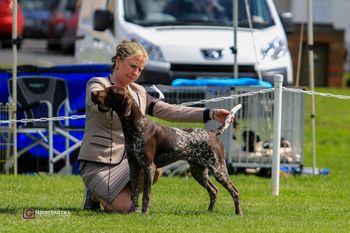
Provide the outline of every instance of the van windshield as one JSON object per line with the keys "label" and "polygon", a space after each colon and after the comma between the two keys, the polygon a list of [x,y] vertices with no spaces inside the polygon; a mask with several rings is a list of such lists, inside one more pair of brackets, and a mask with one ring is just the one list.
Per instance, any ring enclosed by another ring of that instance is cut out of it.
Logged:
{"label": "van windshield", "polygon": [[[232,4],[233,0],[124,0],[125,16],[125,20],[141,26],[161,26],[184,25],[215,26],[232,26],[233,7]],[[251,22],[253,28],[265,28],[274,25],[274,22],[267,4],[265,0],[239,0],[238,7],[238,26],[249,28],[250,22]],[[251,21],[247,19],[249,14]],[[247,11],[246,5],[249,6]]]}

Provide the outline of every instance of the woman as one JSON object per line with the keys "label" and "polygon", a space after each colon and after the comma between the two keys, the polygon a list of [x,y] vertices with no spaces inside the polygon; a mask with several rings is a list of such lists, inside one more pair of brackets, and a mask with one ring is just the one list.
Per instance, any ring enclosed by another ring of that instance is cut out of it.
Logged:
{"label": "woman", "polygon": [[[224,109],[211,109],[177,106],[168,104],[161,101],[148,95],[143,87],[135,83],[142,71],[148,59],[147,51],[140,44],[135,41],[129,41],[123,40],[117,47],[115,56],[112,59],[112,70],[111,77],[107,78],[103,77],[98,77],[90,79],[87,84],[86,97],[86,123],[83,141],[80,150],[78,158],[80,165],[80,173],[84,183],[87,188],[85,194],[84,209],[98,209],[102,205],[105,210],[109,211],[126,213],[130,210],[131,198],[131,191],[129,185],[130,178],[129,167],[124,150],[124,139],[121,124],[117,115],[109,109],[94,105],[91,101],[91,91],[101,90],[111,85],[115,85],[123,87],[127,87],[139,106],[143,114],[147,114],[168,120],[188,122],[205,122],[213,118],[222,123],[230,112]],[[154,180],[157,180],[160,173],[158,169]]]}

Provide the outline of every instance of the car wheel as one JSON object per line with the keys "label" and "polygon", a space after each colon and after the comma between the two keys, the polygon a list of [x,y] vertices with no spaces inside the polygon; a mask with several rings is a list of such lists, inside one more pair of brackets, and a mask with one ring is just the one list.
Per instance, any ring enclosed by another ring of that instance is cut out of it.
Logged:
{"label": "car wheel", "polygon": [[[3,39],[1,42],[1,47],[4,48],[11,48],[12,46],[11,39]],[[22,40],[20,39],[17,45],[17,49],[20,49],[22,45]]]}
{"label": "car wheel", "polygon": [[48,50],[59,50],[61,47],[60,43],[54,42],[49,39],[47,43],[47,46]]}
{"label": "car wheel", "polygon": [[1,42],[1,47],[3,48],[7,48],[11,47],[11,39],[2,39]]}

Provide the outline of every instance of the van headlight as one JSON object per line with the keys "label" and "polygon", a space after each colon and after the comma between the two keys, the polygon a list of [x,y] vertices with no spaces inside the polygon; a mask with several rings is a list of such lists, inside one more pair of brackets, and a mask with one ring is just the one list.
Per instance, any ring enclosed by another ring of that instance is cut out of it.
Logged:
{"label": "van headlight", "polygon": [[285,41],[280,38],[276,38],[272,41],[266,46],[261,49],[261,59],[264,60],[268,59],[273,60],[280,58],[282,56],[287,53],[287,46]]}
{"label": "van headlight", "polygon": [[140,43],[146,50],[148,54],[149,60],[160,61],[165,61],[164,57],[161,51],[160,47],[152,43],[138,35],[134,34],[130,34],[128,37],[129,40],[134,39]]}

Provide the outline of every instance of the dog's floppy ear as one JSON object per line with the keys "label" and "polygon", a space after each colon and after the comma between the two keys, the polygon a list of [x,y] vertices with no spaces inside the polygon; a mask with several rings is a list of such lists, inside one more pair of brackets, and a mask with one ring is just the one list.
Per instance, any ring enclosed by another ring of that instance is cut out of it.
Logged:
{"label": "dog's floppy ear", "polygon": [[260,136],[258,135],[256,135],[256,142],[260,142],[261,140]]}
{"label": "dog's floppy ear", "polygon": [[91,100],[94,104],[98,105],[102,105],[102,103],[99,97],[97,96],[99,96],[99,92],[97,91],[92,91],[91,94]]}
{"label": "dog's floppy ear", "polygon": [[124,114],[122,114],[126,117],[130,116],[131,114],[132,101],[129,97],[128,99],[126,99],[125,103]]}

